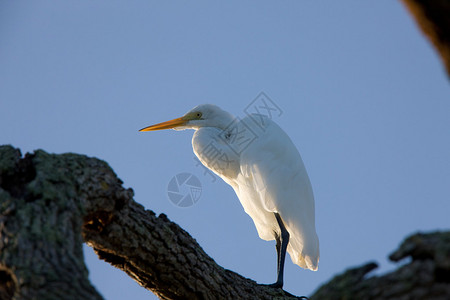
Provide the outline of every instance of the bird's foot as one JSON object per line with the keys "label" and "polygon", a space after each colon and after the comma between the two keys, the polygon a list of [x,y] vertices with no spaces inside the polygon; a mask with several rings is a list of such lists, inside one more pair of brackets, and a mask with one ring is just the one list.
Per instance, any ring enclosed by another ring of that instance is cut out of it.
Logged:
{"label": "bird's foot", "polygon": [[282,289],[283,285],[283,283],[282,282],[278,282],[278,281],[272,284],[265,284],[266,286],[274,288],[278,288]]}
{"label": "bird's foot", "polygon": [[[283,285],[283,284],[284,283],[276,282],[272,284],[263,284],[263,285],[273,288],[278,288],[282,289]],[[290,296],[296,297],[298,299],[302,299],[309,300],[309,298],[305,296],[296,296],[289,293],[283,290],[284,292]]]}

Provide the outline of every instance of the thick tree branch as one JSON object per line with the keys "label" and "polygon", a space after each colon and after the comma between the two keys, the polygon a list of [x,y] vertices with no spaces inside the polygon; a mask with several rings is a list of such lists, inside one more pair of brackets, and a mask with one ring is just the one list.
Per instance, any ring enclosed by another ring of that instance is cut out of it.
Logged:
{"label": "thick tree branch", "polygon": [[388,257],[395,262],[411,257],[410,262],[391,272],[380,276],[367,276],[371,271],[377,268],[377,264],[373,262],[368,263],[356,268],[350,269],[341,274],[336,276],[317,290],[310,300],[362,299],[371,300],[381,299],[386,300],[393,299],[424,299],[443,300],[450,299],[450,231],[445,232],[437,232],[424,234],[418,233],[407,238],[396,251]]}
{"label": "thick tree branch", "polygon": [[446,68],[448,76],[450,77],[450,16],[450,1],[446,0],[403,0],[403,1],[414,17],[420,28],[429,39],[438,51]]}
{"label": "thick tree branch", "polygon": [[81,246],[83,236],[86,243],[93,248],[99,257],[125,272],[141,285],[164,299],[295,299],[295,297],[279,289],[274,289],[257,283],[219,266],[208,256],[191,236],[163,214],[157,216],[152,211],[146,210],[132,199],[134,191],[122,187],[122,183],[106,163],[97,159],[75,154],[52,155],[39,150],[22,158],[19,150],[9,146],[1,146],[0,151],[0,277],[0,299],[8,299],[13,296],[17,299],[40,298],[44,294],[46,299],[102,299],[88,281]]}
{"label": "thick tree branch", "polygon": [[52,160],[46,159],[48,155],[42,152],[22,158],[19,150],[9,147],[0,147],[0,299],[103,299],[88,280],[88,273],[83,257],[81,229],[83,218],[83,205],[77,199],[75,183],[70,181],[77,174],[68,174],[77,169],[70,166],[76,164],[76,160],[69,160],[63,165],[62,159]]}

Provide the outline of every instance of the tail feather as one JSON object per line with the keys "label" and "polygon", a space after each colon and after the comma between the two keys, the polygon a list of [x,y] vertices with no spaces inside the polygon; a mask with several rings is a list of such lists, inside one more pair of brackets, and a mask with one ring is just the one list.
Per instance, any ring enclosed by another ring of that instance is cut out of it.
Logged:
{"label": "tail feather", "polygon": [[292,235],[287,248],[287,251],[290,255],[292,262],[296,264],[305,269],[308,269],[313,271],[317,271],[318,267],[319,259],[320,255],[319,250],[319,245],[317,237],[311,238],[308,241],[307,245],[304,245],[303,242],[298,239],[298,237]]}

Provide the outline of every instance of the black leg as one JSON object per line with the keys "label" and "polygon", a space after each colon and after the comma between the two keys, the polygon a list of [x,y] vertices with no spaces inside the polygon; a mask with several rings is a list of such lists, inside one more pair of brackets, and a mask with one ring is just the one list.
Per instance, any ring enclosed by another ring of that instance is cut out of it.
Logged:
{"label": "black leg", "polygon": [[277,260],[277,274],[278,274],[280,270],[279,269],[280,256],[281,244],[281,240],[280,235],[277,234],[276,237],[276,244]]}
{"label": "black leg", "polygon": [[289,234],[284,225],[283,221],[278,213],[274,213],[278,224],[280,228],[281,234],[276,237],[277,260],[277,281],[269,286],[277,288],[283,288],[284,261],[285,262],[286,251],[289,240]]}

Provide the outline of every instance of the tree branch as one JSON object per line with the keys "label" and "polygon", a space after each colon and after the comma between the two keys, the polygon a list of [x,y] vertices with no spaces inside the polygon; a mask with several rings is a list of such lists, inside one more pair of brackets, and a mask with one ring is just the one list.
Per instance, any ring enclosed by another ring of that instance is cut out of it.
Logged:
{"label": "tree branch", "polygon": [[[3,146],[0,150],[0,299],[103,299],[88,280],[88,272],[83,260],[82,239],[81,233],[83,209],[81,202],[76,199],[77,195],[75,185],[69,179],[75,178],[76,174],[69,174],[74,170],[67,164],[63,164],[61,159],[52,160],[43,152],[39,152],[35,155],[28,155],[22,159],[20,151],[11,147]],[[72,160],[66,163],[76,163]]]}
{"label": "tree branch", "polygon": [[296,297],[281,290],[264,286],[217,265],[188,233],[172,222],[163,214],[156,216],[154,212],[145,209],[133,200],[133,190],[122,188],[122,182],[104,161],[75,154],[54,155],[39,150],[22,158],[19,150],[9,146],[1,146],[0,151],[0,287],[0,299],[23,299],[40,298],[44,294],[46,299],[101,299],[100,295],[89,283],[82,253],[82,239],[95,250],[99,257],[125,272],[142,286],[164,299],[296,299]]}
{"label": "tree branch", "polygon": [[381,299],[385,300],[404,299],[450,299],[450,231],[444,232],[418,233],[409,237],[400,245],[399,249],[392,253],[389,257],[391,261],[397,262],[410,256],[410,261],[392,272],[378,276],[366,276],[373,270],[378,267],[374,261],[355,268],[352,268],[336,276],[327,283],[323,285],[311,296],[311,300],[361,299],[372,300]]}
{"label": "tree branch", "polygon": [[446,68],[448,76],[450,77],[450,2],[447,0],[403,0],[404,3],[410,11],[421,29],[438,51]]}

